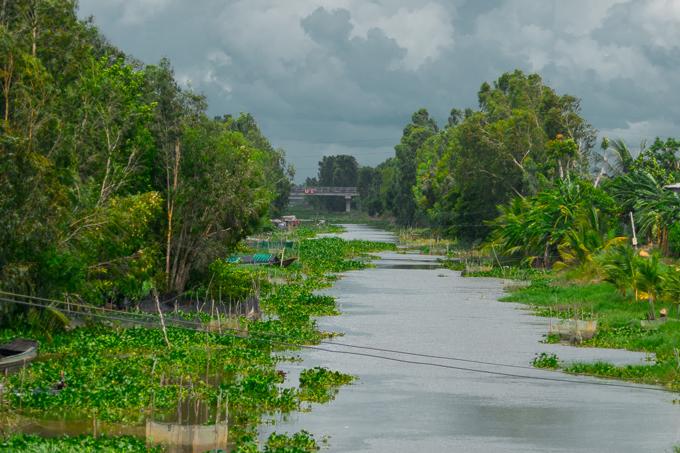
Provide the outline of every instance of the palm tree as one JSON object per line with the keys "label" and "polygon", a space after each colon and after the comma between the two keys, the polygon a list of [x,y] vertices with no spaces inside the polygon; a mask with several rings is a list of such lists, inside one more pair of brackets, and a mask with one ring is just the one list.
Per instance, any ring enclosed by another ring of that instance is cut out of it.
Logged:
{"label": "palm tree", "polygon": [[680,268],[674,267],[667,270],[663,276],[663,294],[669,301],[677,306],[678,316],[680,318]]}
{"label": "palm tree", "polygon": [[596,255],[601,251],[606,251],[612,248],[627,243],[627,237],[615,236],[614,231],[610,229],[607,221],[603,217],[598,209],[592,207],[588,209],[580,209],[574,225],[563,237],[558,249],[561,261],[555,263],[555,269],[565,268],[569,266],[576,266],[585,273],[590,273],[597,270]]}
{"label": "palm tree", "polygon": [[629,244],[622,244],[615,247],[603,254],[598,259],[598,263],[604,274],[604,280],[613,284],[621,294],[622,296],[626,296],[628,289],[632,289],[636,301],[638,296],[639,268],[638,264],[640,260],[635,251]]}
{"label": "palm tree", "polygon": [[646,238],[659,247],[666,256],[669,252],[669,244],[668,240],[669,226],[676,222],[680,222],[680,196],[676,193],[664,189],[662,185],[649,172],[633,172],[616,179],[612,185],[612,191],[614,196],[621,205],[624,212],[634,211],[640,237]]}
{"label": "palm tree", "polygon": [[[616,161],[613,168],[620,174],[625,174],[629,173],[634,162],[634,159],[630,150],[622,139],[616,139],[611,142],[611,146],[610,148],[614,153]],[[646,148],[646,144],[643,142],[640,147],[640,153]]]}
{"label": "palm tree", "polygon": [[532,262],[539,262],[548,268],[559,256],[563,262],[574,264],[592,261],[592,253],[606,245],[613,236],[610,232],[611,220],[601,194],[589,182],[582,180],[573,180],[568,177],[563,180],[558,180],[555,187],[543,191],[532,197],[514,199],[507,207],[499,207],[502,215],[489,224],[493,227],[493,245],[507,254],[522,254],[525,259]]}
{"label": "palm tree", "polygon": [[[601,168],[603,173],[613,177],[614,176],[623,175],[629,173],[632,169],[635,160],[630,150],[625,142],[621,139],[609,140],[606,136],[601,143],[601,151],[595,155],[596,160],[601,164]],[[646,142],[643,141],[640,145],[641,154],[646,148]]]}
{"label": "palm tree", "polygon": [[663,269],[659,259],[659,255],[655,253],[648,258],[638,261],[638,287],[642,290],[647,293],[649,305],[649,320],[655,320],[655,303],[661,290],[663,282]]}

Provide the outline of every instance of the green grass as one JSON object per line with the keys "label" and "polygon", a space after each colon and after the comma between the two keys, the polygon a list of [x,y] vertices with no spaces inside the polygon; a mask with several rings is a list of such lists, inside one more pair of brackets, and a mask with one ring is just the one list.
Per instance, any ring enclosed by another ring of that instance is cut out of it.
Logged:
{"label": "green grass", "polygon": [[644,320],[648,310],[647,302],[634,302],[631,297],[623,297],[610,283],[571,283],[542,278],[533,281],[529,287],[519,289],[502,300],[517,302],[532,306],[538,315],[566,318],[580,317],[585,319],[594,318],[598,320],[598,333],[594,338],[583,342],[581,346],[617,348],[656,354],[656,361],[649,365],[631,365],[621,367],[606,363],[576,363],[563,368],[566,372],[620,379],[643,383],[664,385],[673,390],[680,390],[680,364],[676,358],[676,348],[680,348],[680,321],[677,317],[677,313],[670,304],[657,303],[656,309],[667,308],[671,314],[671,319],[656,330],[646,330],[640,327],[640,320]]}

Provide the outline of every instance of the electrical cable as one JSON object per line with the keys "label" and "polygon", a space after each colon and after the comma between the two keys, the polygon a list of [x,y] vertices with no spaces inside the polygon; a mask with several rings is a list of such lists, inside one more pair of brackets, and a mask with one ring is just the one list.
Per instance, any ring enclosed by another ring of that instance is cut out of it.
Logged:
{"label": "electrical cable", "polygon": [[[570,379],[539,376],[533,376],[478,369],[420,361],[402,359],[374,354],[339,350],[279,341],[263,338],[254,337],[247,332],[248,336],[244,337],[234,334],[211,332],[218,335],[249,340],[264,342],[275,345],[300,348],[325,352],[373,358],[401,363],[425,366],[491,375],[503,377],[578,384],[584,384],[633,389],[641,390],[668,391],[660,387],[626,385],[609,382],[591,381],[579,381]],[[44,305],[0,297],[0,301],[42,308],[49,308]],[[130,319],[89,313],[89,316],[125,321],[130,321]],[[505,365],[488,362],[474,361],[473,363],[503,366]],[[207,332],[193,327],[179,327],[199,332]],[[389,349],[384,352],[391,352]],[[429,356],[435,359],[436,356]],[[369,349],[369,347],[360,347]]]}

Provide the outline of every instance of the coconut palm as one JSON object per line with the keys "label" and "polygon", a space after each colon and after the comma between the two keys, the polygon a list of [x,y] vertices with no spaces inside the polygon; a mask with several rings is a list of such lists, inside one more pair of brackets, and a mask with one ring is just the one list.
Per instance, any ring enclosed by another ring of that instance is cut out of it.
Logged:
{"label": "coconut palm", "polygon": [[560,261],[555,264],[554,269],[558,269],[569,267],[577,267],[584,275],[596,272],[597,268],[596,256],[601,252],[626,243],[628,238],[621,236],[616,236],[606,220],[596,208],[592,207],[588,209],[580,209],[578,217],[574,220],[575,226],[567,232],[558,246]]}
{"label": "coconut palm", "polygon": [[636,300],[638,295],[639,269],[638,265],[640,260],[635,250],[629,244],[621,244],[612,248],[598,257],[598,263],[602,271],[604,280],[613,284],[621,294],[625,297],[629,289],[632,289]]}
{"label": "coconut palm", "polygon": [[670,225],[676,222],[680,222],[680,197],[677,193],[666,190],[661,183],[648,172],[633,172],[615,179],[611,187],[614,198],[620,203],[624,212],[634,212],[638,229],[639,237],[647,239],[660,248],[666,256],[669,252],[669,244],[668,237]]}
{"label": "coconut palm", "polygon": [[592,253],[604,246],[613,235],[610,235],[611,218],[609,205],[613,205],[613,201],[599,189],[594,188],[589,181],[566,179],[557,182],[555,187],[541,192],[534,196],[515,200],[508,206],[499,208],[502,214],[490,224],[494,227],[492,238],[494,246],[507,254],[521,254],[526,259],[533,262],[540,262],[548,268],[559,256],[564,261],[575,262],[585,262],[592,259]]}
{"label": "coconut palm", "polygon": [[637,277],[639,289],[647,294],[649,305],[649,319],[655,319],[655,303],[662,289],[664,269],[660,262],[658,253],[654,253],[648,259],[642,259],[638,261],[638,273]]}
{"label": "coconut palm", "polygon": [[677,306],[678,317],[680,317],[680,267],[671,267],[663,274],[663,296],[669,301]]}
{"label": "coconut palm", "polygon": [[[635,161],[630,150],[625,142],[621,139],[610,140],[606,137],[602,140],[601,147],[601,151],[593,155],[596,164],[600,169],[599,174],[596,179],[595,185],[598,186],[601,179],[605,174],[611,177],[628,174],[633,168]],[[646,143],[643,141],[640,145],[640,151],[643,152],[646,148]]]}
{"label": "coconut palm", "polygon": [[[634,162],[634,159],[630,150],[625,142],[621,139],[615,139],[610,142],[611,145],[609,149],[612,150],[615,157],[615,162],[613,168],[620,174],[625,174],[629,173]],[[641,153],[646,148],[646,144],[643,142],[640,146]]]}

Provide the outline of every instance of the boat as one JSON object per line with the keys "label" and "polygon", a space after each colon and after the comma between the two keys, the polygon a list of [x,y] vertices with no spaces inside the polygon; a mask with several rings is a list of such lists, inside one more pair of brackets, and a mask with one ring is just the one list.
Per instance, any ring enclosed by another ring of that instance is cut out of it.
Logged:
{"label": "boat", "polygon": [[281,266],[282,267],[286,267],[290,266],[293,262],[295,262],[297,258],[295,257],[291,257],[278,262],[277,265]]}
{"label": "boat", "polygon": [[258,253],[251,255],[237,255],[231,256],[226,259],[227,262],[232,264],[255,265],[266,265],[287,267],[297,259],[296,257],[287,258],[282,260],[277,256],[269,253]]}
{"label": "boat", "polygon": [[38,342],[33,340],[25,339],[16,339],[11,342],[1,345],[0,346],[0,371],[8,371],[19,368],[30,362],[37,356]]}

